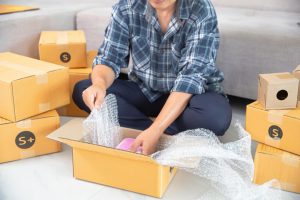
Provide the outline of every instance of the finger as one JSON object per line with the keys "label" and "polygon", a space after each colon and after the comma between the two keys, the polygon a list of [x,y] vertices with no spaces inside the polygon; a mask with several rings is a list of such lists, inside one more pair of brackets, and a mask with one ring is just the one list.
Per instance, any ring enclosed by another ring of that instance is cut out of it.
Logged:
{"label": "finger", "polygon": [[103,101],[103,98],[98,94],[100,93],[97,93],[94,106],[96,109],[100,109],[100,107]]}
{"label": "finger", "polygon": [[138,147],[142,144],[142,141],[138,140],[135,140],[131,146],[130,149],[131,152],[136,152]]}
{"label": "finger", "polygon": [[82,94],[82,96],[83,100],[86,105],[86,107],[87,105],[89,109],[92,110],[92,107],[90,101],[88,97],[89,97],[89,92],[86,90],[84,90]]}
{"label": "finger", "polygon": [[95,96],[95,95],[96,94],[93,93],[89,94],[88,99],[88,100],[90,107],[91,112],[94,108]]}
{"label": "finger", "polygon": [[150,155],[149,154],[148,148],[143,147],[142,150],[142,154],[146,155]]}

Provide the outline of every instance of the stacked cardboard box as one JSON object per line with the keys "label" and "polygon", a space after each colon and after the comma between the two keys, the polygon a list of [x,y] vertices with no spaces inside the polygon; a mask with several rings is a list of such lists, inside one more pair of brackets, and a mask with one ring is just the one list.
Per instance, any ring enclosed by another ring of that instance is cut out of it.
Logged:
{"label": "stacked cardboard box", "polygon": [[69,103],[68,73],[65,67],[49,63],[7,52],[0,54],[0,94],[1,98],[0,111],[0,162],[6,162],[34,156],[56,152],[60,150],[60,144],[47,139],[45,136],[54,130],[59,127],[59,118],[57,113],[54,109],[65,105]]}
{"label": "stacked cardboard box", "polygon": [[40,38],[39,45],[39,51],[40,59],[46,61],[62,65],[69,68],[69,80],[70,104],[57,110],[61,116],[85,117],[89,114],[84,111],[80,110],[75,104],[72,99],[72,95],[74,87],[77,82],[88,78],[91,73],[92,69],[92,61],[96,55],[98,51],[91,51],[86,54],[86,41],[85,36],[83,31],[78,30],[76,31],[43,31]]}
{"label": "stacked cardboard box", "polygon": [[[300,105],[297,105],[298,102],[299,80],[296,76],[298,72],[297,69],[292,73],[285,73],[263,74],[259,75],[258,101],[252,103],[247,106],[246,117],[246,129],[251,135],[253,139],[259,142],[256,152],[255,159],[255,171],[254,182],[260,184],[273,179],[278,179],[281,189],[293,192],[300,192],[300,120]],[[279,187],[278,185],[274,185],[274,187]]]}

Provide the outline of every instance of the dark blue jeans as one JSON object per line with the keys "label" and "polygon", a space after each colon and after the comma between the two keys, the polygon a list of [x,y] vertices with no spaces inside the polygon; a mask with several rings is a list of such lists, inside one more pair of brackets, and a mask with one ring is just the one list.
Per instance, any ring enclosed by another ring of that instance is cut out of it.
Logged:
{"label": "dark blue jeans", "polygon": [[[227,99],[222,95],[210,92],[198,95],[193,95],[184,111],[164,132],[168,134],[173,135],[189,129],[204,128],[212,131],[219,136],[223,135],[231,123],[232,113],[231,107]],[[107,94],[113,94],[116,96],[118,107],[119,122],[122,127],[126,127],[142,130],[146,129],[153,123],[149,117],[155,117],[159,114],[167,99],[170,94],[165,94],[158,99],[154,103],[149,102],[140,89],[133,81],[116,79],[112,85],[107,91]],[[84,103],[82,97],[82,92],[92,84],[90,79],[78,82],[75,86],[72,97],[77,106],[81,109],[89,113],[90,111],[88,107]]]}

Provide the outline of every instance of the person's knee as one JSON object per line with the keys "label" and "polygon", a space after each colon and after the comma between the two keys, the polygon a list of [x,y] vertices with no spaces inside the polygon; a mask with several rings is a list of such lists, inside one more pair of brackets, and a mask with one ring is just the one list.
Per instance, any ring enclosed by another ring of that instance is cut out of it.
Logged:
{"label": "person's knee", "polygon": [[76,83],[73,89],[72,98],[74,102],[79,108],[84,110],[85,108],[85,104],[82,97],[82,92],[88,87],[87,85],[87,81],[85,80],[81,81],[80,81]]}
{"label": "person's knee", "polygon": [[195,124],[191,127],[204,128],[208,129],[212,131],[218,136],[223,136],[229,127],[231,123],[232,116],[232,112],[231,107],[226,98],[220,95],[212,93],[213,94],[208,94],[204,96],[199,95],[195,95],[191,100],[189,107],[192,111],[193,120],[190,120],[190,123]]}

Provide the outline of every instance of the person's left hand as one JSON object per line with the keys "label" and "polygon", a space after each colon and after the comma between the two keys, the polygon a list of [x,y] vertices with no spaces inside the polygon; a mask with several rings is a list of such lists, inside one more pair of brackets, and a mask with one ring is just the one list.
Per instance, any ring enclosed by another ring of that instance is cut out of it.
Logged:
{"label": "person's left hand", "polygon": [[149,155],[155,152],[159,138],[160,138],[161,134],[159,130],[155,128],[149,127],[149,128],[140,133],[131,146],[130,151],[135,152],[137,151],[138,147],[142,146],[142,153],[145,155]]}

